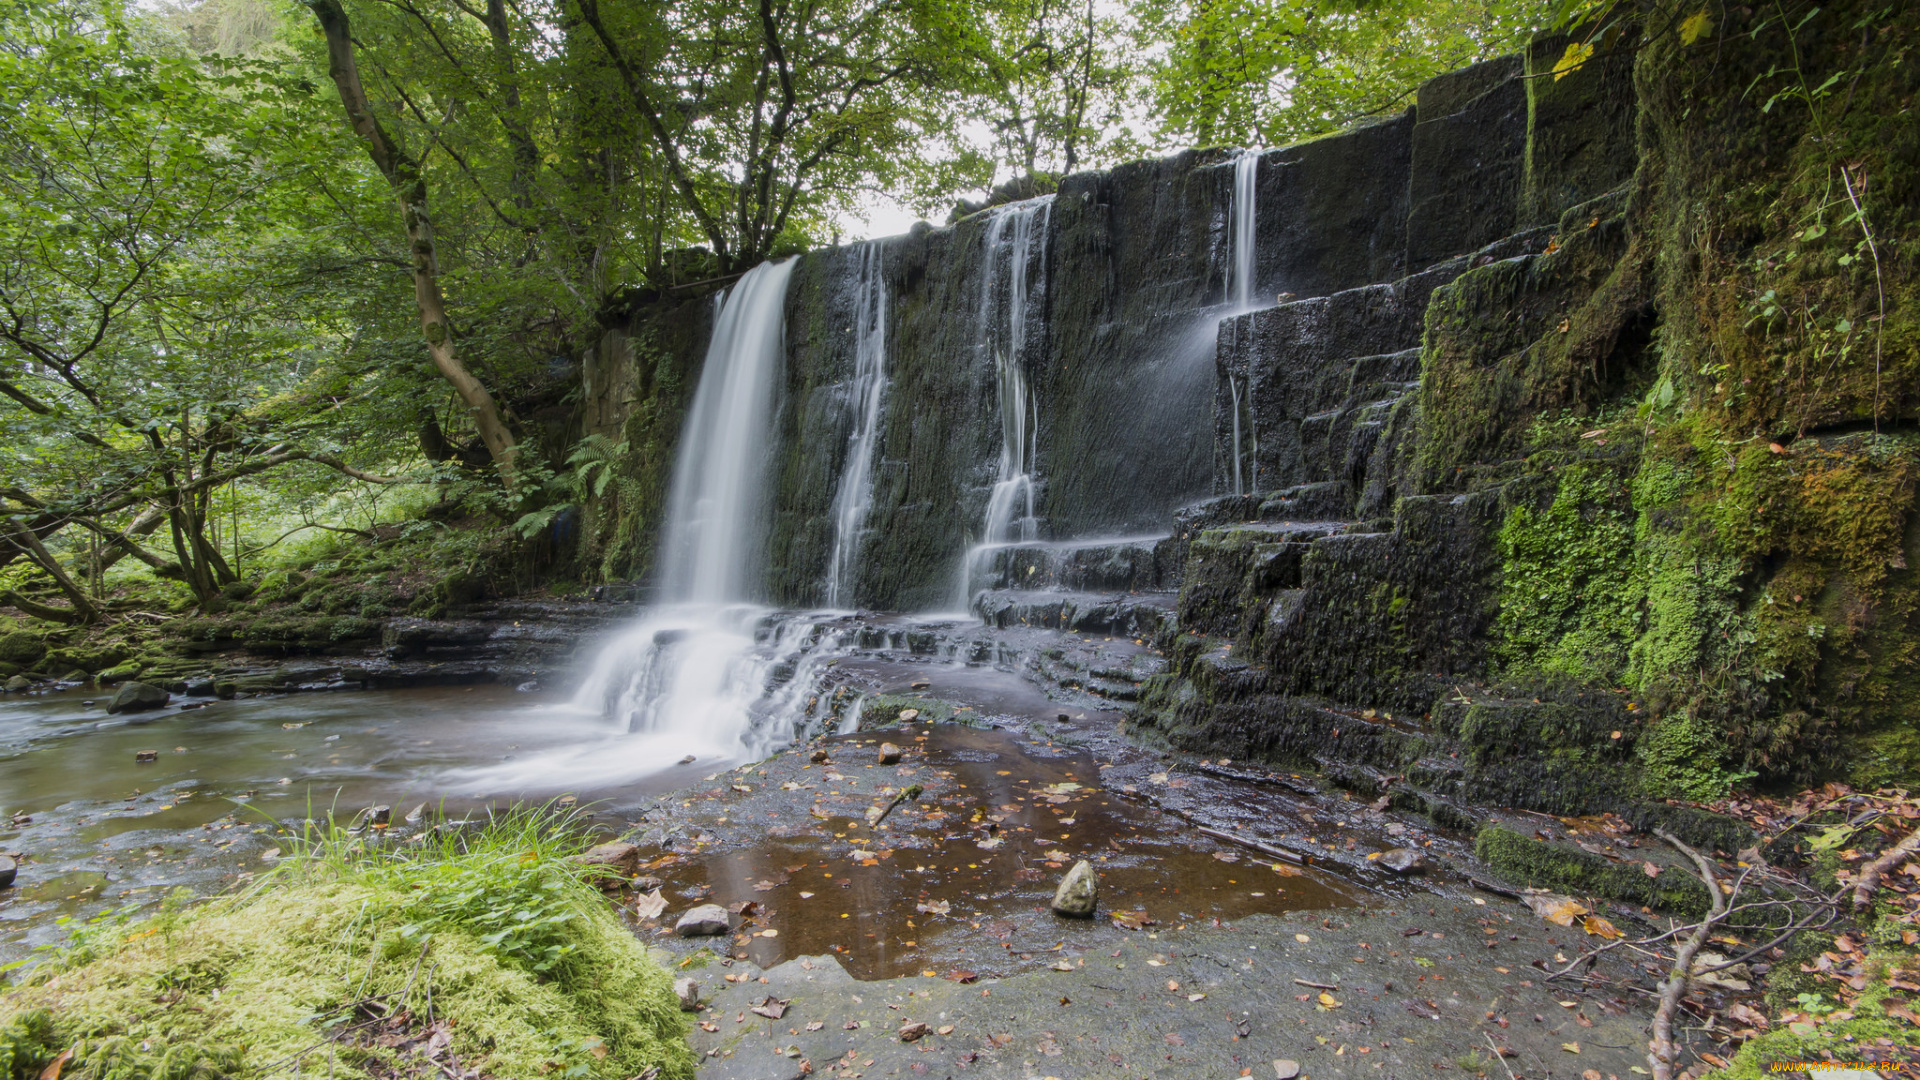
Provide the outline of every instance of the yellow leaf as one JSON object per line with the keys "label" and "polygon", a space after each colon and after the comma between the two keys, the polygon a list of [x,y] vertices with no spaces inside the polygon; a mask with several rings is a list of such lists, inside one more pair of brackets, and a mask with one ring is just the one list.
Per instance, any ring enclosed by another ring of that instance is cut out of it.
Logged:
{"label": "yellow leaf", "polygon": [[1576,1042],[1565,1042],[1560,1045],[1564,1051],[1575,1054],[1580,1054],[1580,1045]]}
{"label": "yellow leaf", "polygon": [[1565,52],[1552,70],[1556,82],[1579,68],[1593,56],[1594,48],[1588,44],[1576,42],[1569,44]]}
{"label": "yellow leaf", "polygon": [[1679,34],[1683,45],[1690,45],[1713,32],[1713,20],[1705,9],[1684,19],[1679,28]]}
{"label": "yellow leaf", "polygon": [[1583,923],[1583,928],[1588,934],[1599,936],[1606,940],[1621,937],[1621,933],[1607,920],[1598,916],[1588,916]]}
{"label": "yellow leaf", "polygon": [[1328,1009],[1337,1008],[1341,1005],[1330,993],[1323,992],[1318,995],[1318,1003]]}

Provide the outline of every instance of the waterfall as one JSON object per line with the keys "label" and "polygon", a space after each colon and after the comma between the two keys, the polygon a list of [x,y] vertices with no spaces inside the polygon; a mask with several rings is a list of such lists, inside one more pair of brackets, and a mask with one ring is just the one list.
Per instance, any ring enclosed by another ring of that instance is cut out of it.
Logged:
{"label": "waterfall", "polygon": [[1229,302],[1235,311],[1249,311],[1254,305],[1256,237],[1256,205],[1258,166],[1263,152],[1256,147],[1241,151],[1235,161],[1233,196],[1230,209],[1231,261],[1228,278]]}
{"label": "waterfall", "polygon": [[726,293],[712,333],[699,384],[682,433],[668,506],[659,574],[664,596],[670,600],[712,604],[744,600],[760,592],[751,568],[766,534],[763,491],[774,388],[784,367],[784,304],[793,262],[757,265]]}
{"label": "waterfall", "polygon": [[855,323],[854,376],[848,392],[848,408],[852,415],[849,448],[838,485],[833,510],[835,539],[825,587],[825,601],[829,607],[842,607],[852,600],[855,573],[872,495],[871,467],[879,433],[882,405],[887,386],[886,361],[888,311],[882,244],[870,243],[862,246],[855,295]]}
{"label": "waterfall", "polygon": [[1240,423],[1241,415],[1241,408],[1238,384],[1232,375],[1228,373],[1227,378],[1230,393],[1232,413],[1231,431],[1232,444],[1233,495],[1240,496],[1245,494],[1242,467],[1242,443]]}
{"label": "waterfall", "polygon": [[[980,338],[993,355],[1001,436],[995,483],[990,493],[982,533],[965,557],[960,574],[960,605],[964,610],[971,602],[973,580],[999,547],[1037,540],[1034,482],[1032,474],[1037,417],[1026,374],[1025,354],[1030,290],[1036,286],[1044,290],[1045,258],[1044,241],[1053,199],[1050,195],[993,209],[984,232],[980,305],[977,314]],[[1030,282],[1030,263],[1039,265],[1039,279]]]}
{"label": "waterfall", "polygon": [[815,616],[775,614],[753,603],[762,588],[757,565],[769,523],[764,483],[768,471],[776,389],[785,375],[784,305],[793,263],[758,265],[724,294],[677,455],[659,568],[661,603],[604,646],[561,719],[589,723],[599,736],[564,749],[450,778],[450,786],[478,791],[586,788],[621,783],[671,767],[686,757],[710,767],[771,752],[825,720],[828,708],[815,690],[831,658],[844,651],[849,630],[826,629]]}

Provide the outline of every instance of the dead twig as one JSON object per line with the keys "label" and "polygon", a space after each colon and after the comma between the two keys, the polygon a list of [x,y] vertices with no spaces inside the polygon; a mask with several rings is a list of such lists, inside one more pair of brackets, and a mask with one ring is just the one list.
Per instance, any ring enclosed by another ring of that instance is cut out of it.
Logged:
{"label": "dead twig", "polygon": [[1920,829],[1916,829],[1895,845],[1863,868],[1853,888],[1852,904],[1856,912],[1863,911],[1869,905],[1873,891],[1877,888],[1883,876],[1893,870],[1920,851]]}
{"label": "dead twig", "polygon": [[1716,867],[1711,860],[1664,830],[1656,830],[1656,835],[1692,860],[1707,888],[1710,902],[1709,912],[1676,947],[1673,964],[1668,975],[1659,985],[1659,1003],[1654,1016],[1648,1058],[1654,1080],[1673,1080],[1677,1069],[1678,1048],[1674,1042],[1673,1022],[1688,985],[1693,961],[1726,913],[1727,901],[1722,892]]}

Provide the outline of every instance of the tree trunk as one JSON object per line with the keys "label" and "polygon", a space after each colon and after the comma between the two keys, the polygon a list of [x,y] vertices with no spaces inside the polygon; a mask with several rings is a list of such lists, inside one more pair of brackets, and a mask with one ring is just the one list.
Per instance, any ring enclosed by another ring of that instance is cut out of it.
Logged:
{"label": "tree trunk", "polygon": [[435,368],[452,386],[468,410],[498,472],[509,485],[513,484],[516,442],[490,392],[465,366],[456,352],[439,283],[434,233],[427,207],[427,185],[419,164],[391,139],[378,120],[367,98],[358,69],[348,18],[339,0],[308,0],[328,41],[329,72],[338,90],[349,121],[400,204],[412,254],[412,273],[424,336]]}
{"label": "tree trunk", "polygon": [[12,544],[22,547],[32,560],[51,576],[60,590],[71,602],[73,613],[73,621],[87,623],[98,621],[100,613],[86,593],[66,572],[30,529],[22,529],[7,537]]}

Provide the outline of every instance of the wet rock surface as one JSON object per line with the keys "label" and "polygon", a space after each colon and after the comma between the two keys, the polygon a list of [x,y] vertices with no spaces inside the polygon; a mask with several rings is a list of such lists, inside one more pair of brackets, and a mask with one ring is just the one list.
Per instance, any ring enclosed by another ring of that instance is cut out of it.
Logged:
{"label": "wet rock surface", "polygon": [[[1053,968],[1006,978],[911,977],[876,983],[851,979],[834,955],[797,957],[766,970],[735,962],[723,972],[743,981],[718,981],[691,1041],[705,1057],[701,1077],[746,1080],[800,1077],[804,1060],[814,1076],[1109,1076],[1178,1078],[1273,1074],[1273,1060],[1292,1059],[1306,1076],[1403,1076],[1453,1072],[1468,1054],[1490,1063],[1498,1047],[1517,1075],[1578,1075],[1586,1069],[1624,1077],[1645,1060],[1645,1007],[1612,984],[1605,964],[1599,982],[1550,984],[1530,961],[1548,961],[1565,947],[1568,931],[1542,923],[1517,903],[1446,896],[1423,903],[1346,912],[1250,916],[1227,924],[1137,933],[1115,942],[1091,941],[1092,928],[1064,925]],[[771,1023],[748,1010],[769,994],[791,1002],[788,1013]],[[896,1032],[914,1022],[930,1025],[923,1039],[903,1045]]]}

